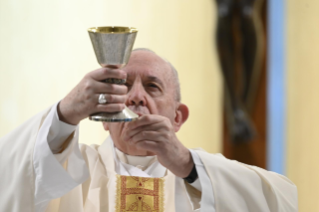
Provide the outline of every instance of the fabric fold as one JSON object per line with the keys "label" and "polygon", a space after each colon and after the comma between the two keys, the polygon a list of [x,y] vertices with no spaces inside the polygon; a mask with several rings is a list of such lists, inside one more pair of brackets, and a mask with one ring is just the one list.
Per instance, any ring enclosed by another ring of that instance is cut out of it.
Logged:
{"label": "fabric fold", "polygon": [[33,158],[34,162],[35,180],[35,205],[43,203],[62,196],[85,181],[89,177],[89,173],[82,155],[79,149],[78,142],[78,129],[74,134],[69,137],[70,141],[68,147],[64,150],[69,154],[67,162],[75,165],[68,169],[68,165],[66,163],[66,169],[61,165],[52,152],[48,144],[47,138],[49,134],[51,123],[55,114],[55,110],[51,108],[51,110],[43,123],[39,131],[35,145]]}

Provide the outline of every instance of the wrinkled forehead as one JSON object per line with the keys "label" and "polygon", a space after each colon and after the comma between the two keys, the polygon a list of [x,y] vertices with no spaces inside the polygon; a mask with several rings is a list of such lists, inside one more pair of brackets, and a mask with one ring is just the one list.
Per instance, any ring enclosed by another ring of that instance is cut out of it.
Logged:
{"label": "wrinkled forehead", "polygon": [[171,77],[172,73],[172,71],[169,64],[164,60],[160,57],[154,53],[146,51],[140,50],[142,51],[136,51],[132,52],[130,59],[128,63],[124,68],[123,70],[126,71],[129,77],[147,77],[151,76],[156,77],[164,81],[168,81]]}

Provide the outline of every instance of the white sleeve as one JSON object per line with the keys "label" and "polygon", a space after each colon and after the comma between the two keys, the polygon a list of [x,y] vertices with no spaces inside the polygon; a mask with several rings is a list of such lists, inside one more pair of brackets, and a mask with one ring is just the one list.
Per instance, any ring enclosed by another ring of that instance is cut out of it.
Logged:
{"label": "white sleeve", "polygon": [[[209,212],[216,212],[215,208],[214,197],[212,186],[210,179],[207,173],[203,163],[197,153],[193,150],[189,149],[196,167],[196,170],[198,174],[198,178],[194,183],[190,184],[198,190],[202,192],[202,196],[200,204],[202,209],[203,208],[209,208]],[[207,212],[205,211],[204,211],[200,210],[202,212]],[[198,210],[199,211],[199,209],[195,210],[197,211]]]}
{"label": "white sleeve", "polygon": [[[35,176],[35,203],[36,211],[43,211],[50,200],[61,197],[62,196],[77,186],[81,184],[90,176],[85,162],[80,151],[78,143],[78,127],[66,124],[58,120],[57,113],[57,102],[51,109],[48,115],[45,119],[38,133],[34,149],[33,161]],[[60,141],[66,138],[70,140],[66,149],[60,154],[53,154],[50,147],[56,148],[51,141]],[[63,168],[62,164],[67,158],[69,162],[72,161],[72,167]],[[71,132],[75,129],[74,133]]]}
{"label": "white sleeve", "polygon": [[[254,211],[289,212],[298,211],[298,203],[297,188],[288,178],[273,172],[267,171],[263,169],[245,164],[232,160],[227,159],[220,154],[211,154],[204,151],[195,151],[200,158],[209,177],[211,186],[209,185],[202,186],[202,198],[201,211],[211,211],[212,204],[208,200],[211,198],[205,194],[205,189],[210,188],[213,190],[214,198],[213,202],[214,206],[217,211]],[[207,197],[207,204],[203,204]],[[200,180],[202,181],[201,175],[199,173]]]}
{"label": "white sleeve", "polygon": [[53,115],[49,133],[47,139],[47,141],[52,152],[55,154],[61,151],[63,145],[66,139],[74,132],[77,127],[77,125],[71,125],[64,122],[60,121],[57,110],[57,108],[59,103],[54,105],[54,107],[52,107],[52,114],[48,115]]}
{"label": "white sleeve", "polygon": [[192,183],[189,184],[198,190],[198,191],[202,192],[201,184],[199,178],[199,177]]}

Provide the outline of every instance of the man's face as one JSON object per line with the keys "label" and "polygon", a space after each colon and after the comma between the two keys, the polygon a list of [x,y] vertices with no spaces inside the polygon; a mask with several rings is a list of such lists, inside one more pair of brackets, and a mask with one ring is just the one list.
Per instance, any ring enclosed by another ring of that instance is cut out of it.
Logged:
{"label": "man's face", "polygon": [[157,114],[165,116],[173,122],[175,111],[175,107],[176,103],[175,98],[175,87],[171,68],[168,63],[154,53],[146,51],[137,51],[132,53],[129,63],[123,70],[127,72],[127,82],[128,92],[127,96],[128,98],[126,104],[130,109],[140,115],[145,114]]}
{"label": "man's face", "polygon": [[[144,51],[136,51],[131,54],[129,62],[123,70],[127,72],[127,83],[128,91],[126,105],[133,111],[139,115],[148,114],[156,114],[164,116],[168,118],[174,127],[174,121],[176,114],[176,109],[179,103],[175,99],[175,83],[170,65],[165,61],[152,52]],[[121,139],[122,135],[125,134],[125,126],[128,123],[105,123],[104,127],[109,130],[116,147],[129,154],[136,155],[144,155],[148,153],[135,150],[134,146],[130,146]]]}

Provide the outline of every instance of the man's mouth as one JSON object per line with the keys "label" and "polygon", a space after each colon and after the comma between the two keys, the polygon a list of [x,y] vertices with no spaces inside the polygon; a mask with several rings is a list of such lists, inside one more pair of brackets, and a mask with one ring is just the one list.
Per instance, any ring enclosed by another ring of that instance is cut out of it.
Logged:
{"label": "man's mouth", "polygon": [[143,114],[139,112],[135,112],[139,117],[143,115]]}
{"label": "man's mouth", "polygon": [[139,116],[139,117],[145,114],[150,114],[150,113],[147,107],[137,106],[132,105],[127,107]]}

